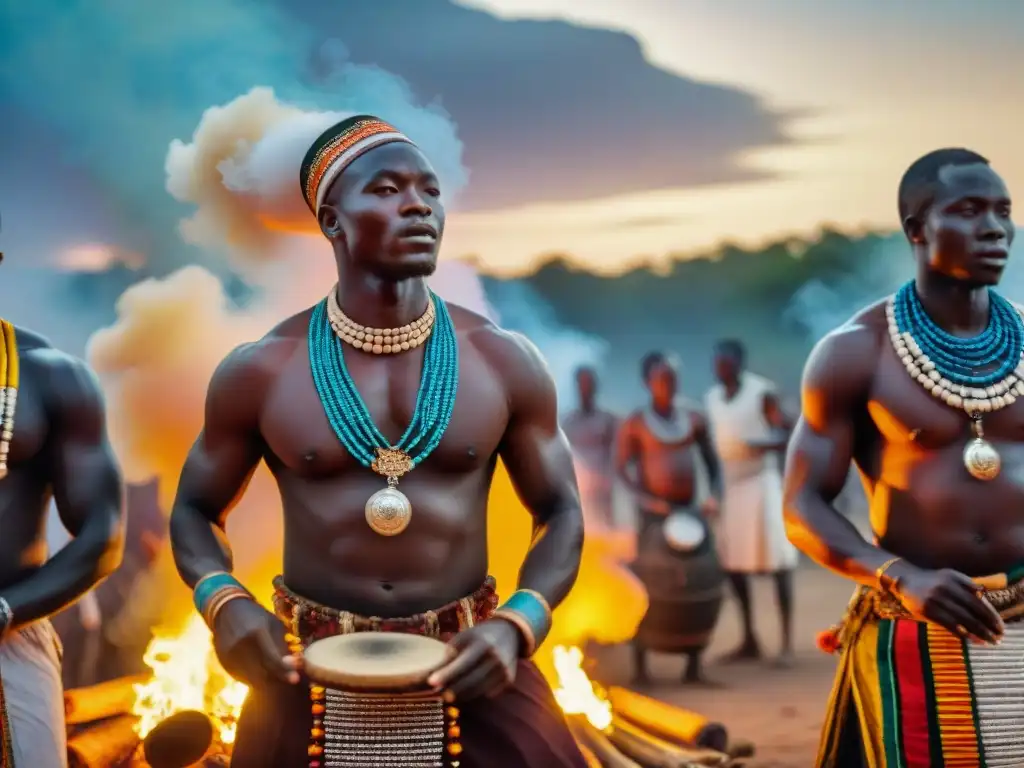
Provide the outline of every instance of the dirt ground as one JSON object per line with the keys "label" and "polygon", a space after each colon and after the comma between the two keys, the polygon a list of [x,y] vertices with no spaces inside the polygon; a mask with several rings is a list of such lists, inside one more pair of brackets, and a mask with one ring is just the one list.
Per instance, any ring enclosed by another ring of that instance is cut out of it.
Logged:
{"label": "dirt ground", "polygon": [[[796,601],[795,631],[796,661],[792,669],[772,668],[771,657],[778,647],[779,629],[772,582],[766,578],[755,578],[756,624],[768,660],[762,663],[730,666],[715,664],[715,660],[739,643],[739,619],[735,602],[727,599],[708,655],[708,676],[723,686],[715,689],[683,688],[676,682],[684,664],[680,658],[652,654],[650,666],[655,685],[644,693],[701,712],[726,726],[731,738],[753,741],[757,755],[748,765],[752,768],[808,768],[813,765],[822,718],[835,667],[835,659],[819,651],[815,644],[816,633],[838,620],[852,592],[852,585],[809,563],[797,570],[795,587]],[[609,684],[627,684],[632,669],[628,650],[624,646],[600,649],[595,655],[598,666],[595,676]]]}

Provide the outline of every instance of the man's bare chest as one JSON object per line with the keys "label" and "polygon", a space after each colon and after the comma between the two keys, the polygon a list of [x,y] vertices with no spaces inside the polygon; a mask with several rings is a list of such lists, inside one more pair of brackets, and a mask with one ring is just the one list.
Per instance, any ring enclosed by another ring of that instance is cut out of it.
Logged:
{"label": "man's bare chest", "polygon": [[[372,452],[379,442],[378,434],[390,445],[397,445],[408,432],[413,439],[420,436],[426,409],[444,408],[446,404],[424,402],[418,391],[422,372],[411,367],[365,369],[350,372],[358,399],[350,403],[321,396],[306,365],[292,365],[283,371],[267,396],[259,427],[269,458],[301,476],[334,477],[363,466],[358,456],[362,447]],[[509,423],[508,408],[500,388],[475,373],[471,365],[462,365],[450,420],[438,443],[421,464],[425,469],[453,474],[466,473],[491,462]],[[429,439],[426,434],[412,449],[416,456]],[[357,448],[356,455],[348,449],[354,444]]]}

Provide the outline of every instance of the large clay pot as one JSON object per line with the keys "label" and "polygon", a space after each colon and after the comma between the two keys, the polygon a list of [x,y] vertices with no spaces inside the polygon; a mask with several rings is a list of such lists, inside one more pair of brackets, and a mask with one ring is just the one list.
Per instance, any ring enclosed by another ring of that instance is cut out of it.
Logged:
{"label": "large clay pot", "polygon": [[638,647],[648,650],[669,653],[697,653],[705,649],[717,622],[723,599],[725,576],[717,556],[712,531],[701,515],[687,510],[680,510],[665,516],[641,512],[639,516],[640,528],[637,558],[631,567],[648,592],[649,608],[639,627],[635,640]]}

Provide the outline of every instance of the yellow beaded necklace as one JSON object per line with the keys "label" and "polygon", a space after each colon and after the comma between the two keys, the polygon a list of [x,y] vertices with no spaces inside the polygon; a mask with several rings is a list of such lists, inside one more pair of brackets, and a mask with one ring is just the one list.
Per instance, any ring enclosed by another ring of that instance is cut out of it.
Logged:
{"label": "yellow beaded necklace", "polygon": [[10,322],[0,319],[0,327],[3,333],[2,355],[0,355],[0,480],[8,474],[8,461],[14,426],[14,420],[19,382],[19,360],[15,328]]}

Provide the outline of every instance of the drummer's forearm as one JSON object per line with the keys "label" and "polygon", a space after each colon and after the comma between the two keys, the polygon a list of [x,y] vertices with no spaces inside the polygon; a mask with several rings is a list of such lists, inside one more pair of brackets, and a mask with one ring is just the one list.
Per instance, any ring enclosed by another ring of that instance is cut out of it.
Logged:
{"label": "drummer's forearm", "polygon": [[519,574],[518,589],[531,590],[541,594],[552,609],[561,603],[572,589],[579,571],[584,537],[583,515],[578,499],[560,505],[558,510],[546,515],[543,523],[535,524],[531,545]]}
{"label": "drummer's forearm", "polygon": [[175,564],[182,579],[191,588],[204,577],[215,572],[231,572],[233,568],[233,558],[225,535],[222,529],[196,509],[187,504],[175,503],[170,520],[170,537]]}

